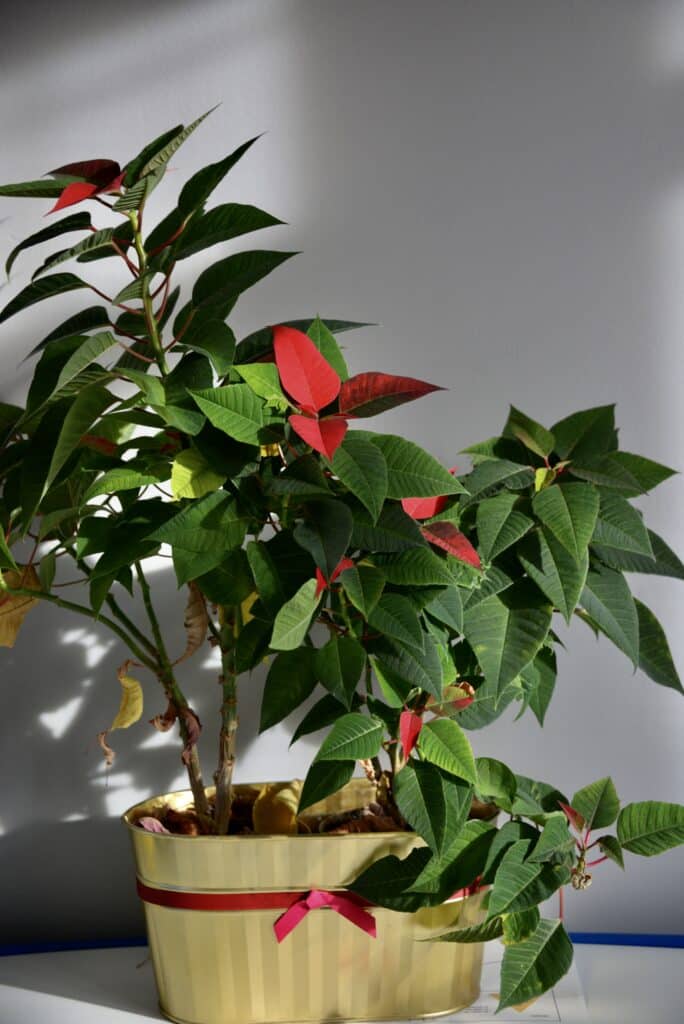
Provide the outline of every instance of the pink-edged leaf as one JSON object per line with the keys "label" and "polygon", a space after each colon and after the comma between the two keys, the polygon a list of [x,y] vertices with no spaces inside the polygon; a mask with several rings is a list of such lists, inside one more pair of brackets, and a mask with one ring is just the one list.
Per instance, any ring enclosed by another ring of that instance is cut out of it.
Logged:
{"label": "pink-edged leaf", "polygon": [[138,819],[136,823],[138,826],[151,833],[166,834],[170,834],[168,829],[157,818],[150,816],[146,816]]}
{"label": "pink-edged leaf", "polygon": [[454,524],[448,521],[437,521],[421,528],[422,535],[432,544],[441,548],[459,560],[481,570],[481,563],[478,553],[465,535],[458,530]]}
{"label": "pink-edged leaf", "polygon": [[51,175],[58,176],[64,175],[82,179],[99,187],[103,187],[112,181],[120,172],[120,166],[118,162],[108,159],[93,159],[68,164],[49,172]]}
{"label": "pink-edged leaf", "polygon": [[438,514],[444,509],[448,502],[449,496],[437,496],[439,497],[419,498],[404,498],[400,500],[404,511],[415,520],[431,518]]}
{"label": "pink-edged leaf", "polygon": [[354,376],[342,383],[339,394],[339,410],[342,414],[359,418],[373,416],[399,405],[443,388],[417,379],[378,372],[365,372]]}
{"label": "pink-edged leaf", "polygon": [[321,571],[317,566],[315,575],[317,580],[316,597],[319,597],[322,592],[328,589],[329,584],[333,583],[341,573],[347,569],[354,567],[354,563],[352,559],[344,556],[332,572],[329,583]]}
{"label": "pink-edged leaf", "polygon": [[91,183],[83,182],[74,182],[66,187],[62,192],[54,206],[47,213],[52,213],[76,204],[95,195],[99,191],[98,186]]}
{"label": "pink-edged leaf", "polygon": [[577,833],[581,833],[585,826],[585,821],[582,815],[572,807],[559,801],[559,805],[567,818],[570,825]]}
{"label": "pink-edged leaf", "polygon": [[126,174],[127,173],[123,171],[106,184],[101,187],[100,191],[106,193],[117,192],[121,187]]}
{"label": "pink-edged leaf", "polygon": [[410,710],[406,710],[401,713],[399,726],[400,738],[405,757],[408,758],[411,752],[415,746],[423,725],[423,721],[421,716]]}
{"label": "pink-edged leaf", "polygon": [[301,438],[315,450],[324,455],[327,459],[332,460],[335,452],[342,442],[346,433],[348,425],[346,420],[335,417],[321,420],[293,413],[289,418],[289,423],[297,434]]}
{"label": "pink-edged leaf", "polygon": [[332,402],[337,396],[340,390],[341,381],[338,374],[322,355],[308,336],[299,330],[281,325],[273,328],[274,349],[275,359],[282,385],[292,398],[303,408],[309,411],[318,411]]}

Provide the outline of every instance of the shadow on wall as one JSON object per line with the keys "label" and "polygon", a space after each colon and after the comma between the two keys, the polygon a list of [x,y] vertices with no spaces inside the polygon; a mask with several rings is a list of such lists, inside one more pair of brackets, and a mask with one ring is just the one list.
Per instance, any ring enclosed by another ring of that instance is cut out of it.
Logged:
{"label": "shadow on wall", "polygon": [[[115,671],[127,655],[127,648],[103,626],[53,606],[39,604],[30,614],[33,632],[21,631],[13,651],[3,651],[3,687],[6,696],[16,689],[24,692],[12,707],[12,731],[5,735],[0,752],[0,774],[5,783],[0,819],[0,875],[12,883],[4,887],[3,918],[13,926],[2,942],[69,940],[140,935],[144,929],[133,886],[133,866],[128,837],[117,816],[130,805],[156,793],[188,788],[176,730],[160,735],[146,722],[165,707],[164,693],[147,670],[132,668],[143,684],[146,702],[142,720],[128,730],[114,732],[108,739],[117,754],[112,768],[107,771],[95,736],[113,720],[121,695]],[[211,784],[218,715],[217,657],[207,644],[178,673],[181,684],[206,727],[201,739],[206,784]],[[157,608],[173,658],[182,652],[185,640],[182,624],[185,595],[178,591],[170,565],[150,576]],[[244,679],[238,737],[238,760],[243,758],[257,733],[262,673]],[[46,663],[43,651],[50,651],[50,673],[33,671],[30,638],[41,637],[40,668]],[[39,821],[34,818],[31,793],[41,808]],[[126,611],[135,617],[137,610],[131,601]]]}

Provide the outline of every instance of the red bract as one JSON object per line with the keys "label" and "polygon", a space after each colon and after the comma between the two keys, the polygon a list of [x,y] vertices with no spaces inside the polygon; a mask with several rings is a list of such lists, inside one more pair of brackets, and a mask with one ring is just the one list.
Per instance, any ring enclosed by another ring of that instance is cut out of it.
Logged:
{"label": "red bract", "polygon": [[320,419],[292,413],[289,418],[289,422],[295,432],[308,444],[315,450],[324,455],[327,459],[332,460],[335,452],[344,438],[348,425],[346,420],[336,417]]}
{"label": "red bract", "polygon": [[585,822],[583,817],[580,813],[570,806],[559,801],[559,805],[566,816],[571,827],[575,829],[576,832],[581,833],[584,828]]}
{"label": "red bract", "polygon": [[408,515],[417,520],[431,518],[436,515],[444,509],[448,501],[448,496],[437,496],[439,497],[421,498],[403,498],[401,502],[403,509]]}
{"label": "red bract", "polygon": [[411,401],[442,388],[417,379],[376,372],[366,372],[355,376],[342,383],[339,392],[339,411],[343,414],[356,417],[366,417],[375,415],[406,402]]}
{"label": "red bract", "polygon": [[461,561],[471,565],[481,570],[481,563],[478,553],[465,535],[458,530],[454,524],[448,521],[437,521],[421,528],[422,535],[432,544],[441,548]]}
{"label": "red bract", "polygon": [[94,159],[67,164],[49,172],[51,175],[60,176],[64,175],[82,179],[99,187],[105,187],[120,174],[120,165],[115,161],[108,159]]}
{"label": "red bract", "polygon": [[330,581],[326,581],[325,577],[318,567],[316,569],[316,582],[317,580],[316,598],[333,583],[342,572],[354,566],[354,562],[351,558],[343,557],[331,574]]}
{"label": "red bract", "polygon": [[276,326],[273,330],[275,359],[282,385],[304,411],[317,412],[332,402],[337,396],[340,390],[341,381],[339,376],[306,334],[293,328],[284,326]]}
{"label": "red bract", "polygon": [[94,160],[79,163],[69,164],[52,172],[54,174],[63,173],[85,178],[86,180],[73,182],[63,190],[54,206],[47,213],[55,212],[100,194],[118,190],[122,184],[124,173],[120,171],[119,164],[114,161],[104,160]]}
{"label": "red bract", "polygon": [[399,726],[400,738],[405,757],[408,758],[411,752],[415,746],[423,725],[422,717],[411,710],[406,710],[401,713]]}
{"label": "red bract", "polygon": [[54,205],[47,213],[55,212],[90,198],[99,192],[98,187],[92,183],[82,182],[75,182],[65,187]]}

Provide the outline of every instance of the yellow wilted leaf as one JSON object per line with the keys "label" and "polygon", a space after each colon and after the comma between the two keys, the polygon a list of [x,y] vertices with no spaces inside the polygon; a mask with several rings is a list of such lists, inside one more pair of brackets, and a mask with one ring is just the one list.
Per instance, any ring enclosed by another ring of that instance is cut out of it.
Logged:
{"label": "yellow wilted leaf", "polygon": [[174,499],[189,498],[199,498],[218,489],[224,482],[226,476],[213,471],[210,465],[196,449],[185,449],[176,456],[172,465],[171,480],[171,486]]}
{"label": "yellow wilted leaf", "polygon": [[243,626],[245,625],[255,617],[251,615],[250,610],[258,598],[258,594],[255,590],[245,598],[241,604],[241,619]]}
{"label": "yellow wilted leaf", "polygon": [[536,469],[535,474],[535,492],[537,493],[553,483],[557,475],[557,473],[555,469],[548,467],[541,467]]}
{"label": "yellow wilted leaf", "polygon": [[184,627],[186,631],[186,647],[184,653],[174,664],[178,664],[190,657],[198,650],[205,640],[208,629],[208,615],[204,596],[194,582],[188,583],[189,593],[184,616]]}
{"label": "yellow wilted leaf", "polygon": [[130,662],[126,661],[117,671],[117,675],[122,688],[122,695],[119,709],[108,731],[129,727],[139,720],[143,712],[143,692],[140,682],[126,673]]}
{"label": "yellow wilted leaf", "polygon": [[297,811],[303,783],[302,780],[295,780],[291,782],[264,785],[254,804],[253,811],[253,823],[255,832],[259,834],[296,834],[298,830],[297,819]]}
{"label": "yellow wilted leaf", "polygon": [[21,625],[28,611],[37,603],[38,599],[25,596],[11,596],[5,588],[14,589],[26,589],[40,591],[41,586],[33,565],[21,567],[19,571],[9,570],[1,574],[0,595],[0,646],[13,647]]}

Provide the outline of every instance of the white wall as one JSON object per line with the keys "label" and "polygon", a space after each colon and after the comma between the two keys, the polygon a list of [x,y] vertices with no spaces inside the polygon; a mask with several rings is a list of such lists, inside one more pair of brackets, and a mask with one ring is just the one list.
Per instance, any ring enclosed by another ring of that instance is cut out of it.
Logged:
{"label": "white wall", "polygon": [[[376,368],[423,377],[452,389],[385,418],[383,428],[408,433],[451,466],[463,446],[497,432],[510,401],[546,423],[579,408],[617,400],[623,447],[677,466],[682,464],[684,200],[684,4],[666,2],[437,2],[275,0],[94,4],[72,3],[15,5],[0,42],[2,68],[0,181],[28,178],[69,160],[101,155],[126,160],[156,133],[223,100],[223,105],[173,160],[174,172],[153,197],[160,210],[192,171],[260,131],[269,132],[224,184],[216,198],[255,202],[289,222],[254,242],[304,252],[240,302],[235,320],[240,334],[269,322],[316,313],[377,321],[383,326],[347,338],[352,369]],[[32,613],[15,650],[1,655],[4,712],[0,756],[3,879],[13,878],[3,904],[4,940],[129,935],[140,929],[126,838],[115,816],[138,797],[182,783],[178,761],[145,726],[116,735],[117,763],[106,780],[94,739],[119,704],[115,670],[123,654],[102,630],[42,607]],[[543,733],[532,719],[506,720],[473,737],[477,753],[498,756],[519,770],[572,791],[610,771],[624,799],[683,799],[682,698],[638,676],[607,642],[596,643],[581,625],[569,631],[556,698]],[[681,902],[673,898],[682,869],[681,851],[651,862],[630,857],[626,875],[609,863],[597,869],[593,889],[569,899],[568,923],[574,930],[684,932]],[[284,729],[253,739],[262,679],[244,682],[239,777],[244,780],[303,774],[312,749],[301,743],[288,755]],[[22,397],[31,370],[22,355],[80,301],[69,296],[16,318],[2,329],[1,399]],[[654,607],[670,634],[676,659],[684,667],[683,591],[672,581],[633,578],[635,592]],[[683,551],[684,484],[675,477],[646,502],[650,524]],[[1,201],[1,252],[39,226],[47,203]],[[210,735],[217,692],[211,667],[196,663],[183,674]],[[183,609],[169,570],[162,569],[163,613],[169,632],[178,629]],[[3,302],[24,285],[35,262],[27,255],[1,293]],[[162,707],[151,682],[146,692],[150,716]]]}

